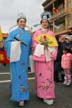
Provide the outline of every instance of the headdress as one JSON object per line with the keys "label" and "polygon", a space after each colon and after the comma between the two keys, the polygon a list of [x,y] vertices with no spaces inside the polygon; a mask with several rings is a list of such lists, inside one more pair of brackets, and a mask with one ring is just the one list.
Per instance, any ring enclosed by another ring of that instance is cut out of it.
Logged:
{"label": "headdress", "polygon": [[49,19],[51,16],[52,15],[48,12],[43,12],[41,15],[41,20],[49,20]]}
{"label": "headdress", "polygon": [[22,13],[18,13],[17,18],[17,19],[21,19],[22,18],[26,20],[27,20],[25,15]]}

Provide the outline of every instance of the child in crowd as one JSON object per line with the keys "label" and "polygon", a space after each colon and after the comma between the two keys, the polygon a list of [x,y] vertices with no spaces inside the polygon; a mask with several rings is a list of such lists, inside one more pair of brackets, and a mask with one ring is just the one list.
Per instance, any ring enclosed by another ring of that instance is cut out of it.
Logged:
{"label": "child in crowd", "polygon": [[63,84],[67,86],[69,86],[71,83],[71,74],[70,70],[71,68],[72,54],[70,53],[68,48],[66,46],[63,50],[63,53],[61,61],[61,65],[64,71],[64,83]]}

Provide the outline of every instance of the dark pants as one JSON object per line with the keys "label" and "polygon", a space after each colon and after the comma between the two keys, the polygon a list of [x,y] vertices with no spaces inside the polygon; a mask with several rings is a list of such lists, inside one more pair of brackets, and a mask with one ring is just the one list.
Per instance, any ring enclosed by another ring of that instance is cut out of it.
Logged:
{"label": "dark pants", "polygon": [[64,80],[63,76],[61,72],[62,70],[61,65],[61,61],[55,61],[54,66],[54,79],[56,82],[63,81]]}

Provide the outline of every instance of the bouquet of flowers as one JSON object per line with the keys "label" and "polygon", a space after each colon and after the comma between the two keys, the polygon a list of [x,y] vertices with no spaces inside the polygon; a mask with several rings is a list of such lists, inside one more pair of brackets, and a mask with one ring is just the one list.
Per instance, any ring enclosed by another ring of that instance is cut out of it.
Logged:
{"label": "bouquet of flowers", "polygon": [[52,46],[58,46],[58,45],[57,41],[55,37],[47,34],[40,34],[39,36],[35,37],[35,41],[40,44],[44,44],[49,46],[52,47],[50,46],[54,47]]}

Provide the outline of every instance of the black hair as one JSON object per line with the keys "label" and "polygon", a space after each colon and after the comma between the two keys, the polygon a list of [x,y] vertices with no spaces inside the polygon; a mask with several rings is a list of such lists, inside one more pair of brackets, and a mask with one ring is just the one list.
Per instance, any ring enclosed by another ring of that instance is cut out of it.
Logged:
{"label": "black hair", "polygon": [[68,47],[64,47],[63,50],[67,52],[70,52],[70,49]]}
{"label": "black hair", "polygon": [[26,23],[27,19],[22,17],[17,19],[17,23],[18,23],[20,19],[24,19]]}

